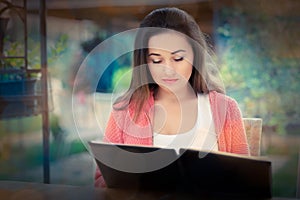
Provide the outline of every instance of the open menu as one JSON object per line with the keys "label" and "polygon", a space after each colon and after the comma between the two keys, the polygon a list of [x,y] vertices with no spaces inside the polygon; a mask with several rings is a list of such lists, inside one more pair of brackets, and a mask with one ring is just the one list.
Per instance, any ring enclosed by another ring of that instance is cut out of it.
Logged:
{"label": "open menu", "polygon": [[173,149],[145,146],[138,146],[134,145],[105,143],[97,141],[91,141],[89,144],[98,166],[108,187],[115,188],[166,191],[172,191],[187,193],[201,196],[206,195],[211,196],[232,197],[271,197],[271,181],[272,176],[271,169],[271,162],[267,160],[257,157],[244,156],[228,153],[210,152],[200,151],[193,149],[180,149],[179,154]]}

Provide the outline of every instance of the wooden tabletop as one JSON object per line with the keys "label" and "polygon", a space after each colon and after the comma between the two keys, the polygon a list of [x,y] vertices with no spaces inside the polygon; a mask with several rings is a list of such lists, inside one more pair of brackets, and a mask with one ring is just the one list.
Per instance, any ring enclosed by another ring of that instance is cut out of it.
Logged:
{"label": "wooden tabletop", "polygon": [[[144,191],[142,192],[138,190],[107,189],[95,188],[92,186],[76,186],[66,185],[48,184],[27,182],[11,181],[0,181],[0,199],[3,200],[70,200],[75,200],[79,199],[90,200],[90,199],[95,200],[155,200],[184,199],[199,199],[199,197],[194,197],[187,194],[183,194],[162,192]],[[290,198],[271,198],[277,200],[281,199],[286,200]]]}
{"label": "wooden tabletop", "polygon": [[145,200],[156,199],[164,199],[165,194],[157,192],[141,192],[137,190],[108,189],[95,188],[92,186],[74,186],[68,185],[48,184],[27,182],[9,181],[0,181],[0,199],[3,200],[28,200],[66,200],[73,199],[71,200],[82,199],[87,200],[91,199],[96,200],[124,200],[128,199],[132,200],[139,199]]}

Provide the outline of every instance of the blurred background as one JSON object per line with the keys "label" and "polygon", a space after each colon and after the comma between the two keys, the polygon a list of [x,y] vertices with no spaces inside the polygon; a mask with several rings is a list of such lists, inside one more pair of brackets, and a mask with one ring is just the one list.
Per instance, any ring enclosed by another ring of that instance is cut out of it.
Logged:
{"label": "blurred background", "polygon": [[[242,111],[244,117],[254,117],[263,119],[261,154],[272,160],[273,196],[296,197],[300,140],[300,21],[300,1],[296,0],[179,0],[175,1],[169,0],[129,0],[125,1],[117,0],[50,0],[46,1],[47,15],[46,21],[47,33],[48,89],[47,87],[49,124],[43,124],[41,102],[39,98],[44,92],[41,86],[41,19],[39,15],[40,0],[27,0],[25,8],[23,0],[0,0],[1,42],[0,87],[0,180],[11,180],[35,182],[43,182],[43,128],[49,128],[49,137],[50,183],[77,185],[92,185],[95,166],[93,158],[89,153],[86,144],[88,140],[101,137],[109,113],[112,95],[115,86],[127,89],[131,75],[123,76],[130,70],[132,54],[129,52],[117,58],[107,66],[103,66],[103,60],[95,53],[91,53],[94,48],[110,37],[127,30],[137,28],[143,17],[155,8],[170,6],[180,8],[191,14],[196,20],[216,54],[216,60],[228,95],[236,99]],[[75,77],[82,63],[88,69],[84,77]],[[82,119],[74,121],[72,106],[75,101],[74,112],[79,113]],[[133,35],[122,42],[124,46],[132,45]],[[96,90],[90,90],[90,80],[98,81]],[[103,70],[102,77],[95,77],[96,70]],[[17,84],[21,84],[21,93],[16,94]],[[75,81],[79,87],[74,90]]]}

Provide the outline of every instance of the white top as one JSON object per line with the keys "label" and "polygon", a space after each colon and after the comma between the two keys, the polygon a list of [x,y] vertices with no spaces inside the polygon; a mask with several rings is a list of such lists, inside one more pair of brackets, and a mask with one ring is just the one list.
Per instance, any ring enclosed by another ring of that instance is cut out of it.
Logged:
{"label": "white top", "polygon": [[161,134],[154,132],[154,138],[153,140],[154,146],[168,148],[174,148],[178,153],[180,148],[184,148],[200,150],[209,151],[218,151],[217,138],[215,131],[209,100],[209,96],[207,94],[201,95],[203,94],[198,94],[198,109],[197,120],[195,125],[190,131],[183,133],[173,135]]}

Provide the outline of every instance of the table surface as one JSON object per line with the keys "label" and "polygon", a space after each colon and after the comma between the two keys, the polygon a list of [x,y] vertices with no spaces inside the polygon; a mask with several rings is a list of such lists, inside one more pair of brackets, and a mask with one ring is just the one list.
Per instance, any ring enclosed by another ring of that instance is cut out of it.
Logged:
{"label": "table surface", "polygon": [[[130,190],[99,188],[95,188],[92,186],[76,186],[66,185],[48,184],[27,182],[9,181],[0,181],[0,199],[15,200],[25,200],[29,199],[32,200],[68,200],[83,199],[87,200],[91,199],[96,200],[124,200],[128,199],[133,200],[152,200],[157,199],[161,200],[174,199],[199,199],[199,197],[193,197],[181,194],[177,194],[171,193],[143,191],[143,192],[136,190]],[[276,198],[274,197],[270,199],[281,199],[286,200],[290,198]]]}

